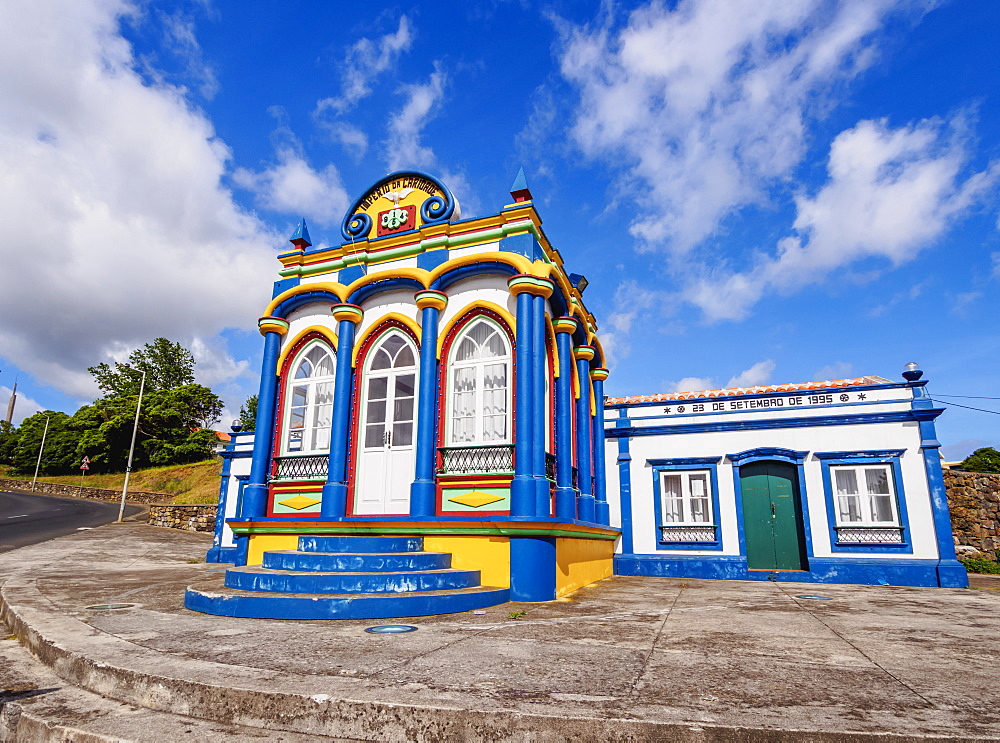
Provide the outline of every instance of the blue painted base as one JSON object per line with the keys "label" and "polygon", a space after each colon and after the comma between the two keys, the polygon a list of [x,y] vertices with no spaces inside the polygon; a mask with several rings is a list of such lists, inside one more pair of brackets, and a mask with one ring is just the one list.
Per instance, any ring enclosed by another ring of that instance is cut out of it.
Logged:
{"label": "blue painted base", "polygon": [[553,601],[556,597],[556,546],[555,539],[550,537],[510,537],[510,560],[511,598],[516,601],[535,602]]}
{"label": "blue painted base", "polygon": [[231,547],[224,547],[214,546],[207,552],[206,559],[206,563],[235,563],[237,558],[237,550],[235,546]]}
{"label": "blue painted base", "polygon": [[509,600],[511,589],[480,587],[480,571],[451,569],[451,555],[444,553],[424,553],[422,537],[384,536],[323,535],[298,537],[299,550],[264,552],[261,566],[245,567],[247,537],[239,537],[235,557],[244,563],[226,571],[223,589],[211,592],[188,588],[184,605],[190,609],[212,614],[259,618],[310,619],[403,617],[450,613],[492,606]]}
{"label": "blue painted base", "polygon": [[721,556],[717,557],[638,555],[616,555],[614,563],[614,573],[620,575],[735,580],[773,580],[781,582],[801,582],[962,588],[969,584],[963,567],[958,562],[918,559],[888,559],[868,558],[862,559],[810,558],[807,572],[761,571],[748,569],[745,556]]}
{"label": "blue painted base", "polygon": [[458,594],[409,593],[390,596],[346,595],[328,596],[303,594],[294,597],[277,594],[242,595],[204,592],[189,588],[185,595],[184,606],[191,610],[215,615],[252,618],[313,620],[320,619],[375,619],[423,616],[462,612],[494,606],[509,600],[510,590],[505,588],[480,588]]}
{"label": "blue painted base", "polygon": [[593,495],[585,495],[581,494],[578,500],[578,511],[580,520],[597,523],[596,514],[596,503]]}
{"label": "blue painted base", "polygon": [[430,480],[416,480],[411,484],[410,493],[410,518],[417,518],[435,516],[436,484]]}
{"label": "blue painted base", "polygon": [[595,505],[595,518],[598,523],[604,525],[610,525],[610,507],[607,501],[597,501]]}
{"label": "blue painted base", "polygon": [[323,487],[321,493],[321,517],[328,518],[342,517],[346,514],[347,494],[347,484],[338,482],[327,482]]}

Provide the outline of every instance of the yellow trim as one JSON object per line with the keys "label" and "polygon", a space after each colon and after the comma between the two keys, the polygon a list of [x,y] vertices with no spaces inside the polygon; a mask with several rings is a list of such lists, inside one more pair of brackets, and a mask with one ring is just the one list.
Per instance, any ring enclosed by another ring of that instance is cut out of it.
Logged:
{"label": "yellow trim", "polygon": [[578,346],[573,349],[574,359],[579,360],[583,359],[589,361],[595,357],[596,351],[593,347],[587,346]]}
{"label": "yellow trim", "polygon": [[420,327],[414,320],[400,313],[392,312],[378,318],[375,322],[356,339],[352,354],[352,368],[356,368],[357,361],[360,350],[367,338],[380,329],[383,324],[388,320],[393,319],[399,321],[413,332],[419,343],[422,334]]}
{"label": "yellow trim", "polygon": [[302,284],[287,290],[271,300],[263,314],[268,316],[273,315],[274,310],[284,301],[296,295],[316,291],[327,291],[338,297],[341,303],[346,303],[346,286],[337,282],[322,282],[316,283]]}
{"label": "yellow trim", "polygon": [[615,541],[556,537],[556,597],[563,596],[595,582],[612,576]]}
{"label": "yellow trim", "polygon": [[597,355],[596,357],[601,367],[605,367],[606,369],[607,361],[602,344],[594,333],[591,344],[597,349]]}
{"label": "yellow trim", "polygon": [[[424,539],[424,550],[428,552],[447,552],[452,554],[452,568],[481,570],[481,585],[506,588],[510,586],[510,552],[509,539],[505,537],[472,535],[462,536],[436,536],[426,535]],[[609,542],[613,549],[614,542]]]}
{"label": "yellow trim", "polygon": [[556,341],[555,329],[551,318],[547,312],[545,316],[546,327],[548,335],[549,345],[554,379],[559,378],[561,370],[559,356]]}
{"label": "yellow trim", "polygon": [[262,562],[263,552],[269,551],[298,550],[298,535],[290,534],[249,534],[247,566],[260,565]]}
{"label": "yellow trim", "polygon": [[303,337],[312,332],[318,332],[331,344],[331,348],[335,356],[338,345],[338,337],[336,333],[328,328],[321,326],[311,326],[296,334],[291,340],[283,344],[282,350],[279,355],[276,367],[276,375],[279,374],[282,367],[287,357],[291,350]]}
{"label": "yellow trim", "polygon": [[[468,314],[471,309],[482,308],[491,310],[496,313],[506,322],[512,335],[516,336],[516,319],[507,310],[492,302],[486,302],[473,300],[459,310],[457,314],[452,317],[439,332],[436,356],[440,361],[445,340],[452,328]],[[513,357],[513,348],[510,355]]]}

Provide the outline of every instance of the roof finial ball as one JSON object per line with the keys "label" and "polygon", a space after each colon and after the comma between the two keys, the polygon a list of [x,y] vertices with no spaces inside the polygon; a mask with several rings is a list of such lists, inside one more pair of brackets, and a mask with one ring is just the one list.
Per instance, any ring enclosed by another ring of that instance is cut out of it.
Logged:
{"label": "roof finial ball", "polygon": [[242,431],[243,426],[239,420],[233,420],[231,425],[231,429],[234,433],[238,433]]}
{"label": "roof finial ball", "polygon": [[920,369],[918,364],[914,362],[909,362],[904,366],[904,370],[902,373],[903,378],[909,382],[914,382],[919,380],[923,375],[923,371]]}

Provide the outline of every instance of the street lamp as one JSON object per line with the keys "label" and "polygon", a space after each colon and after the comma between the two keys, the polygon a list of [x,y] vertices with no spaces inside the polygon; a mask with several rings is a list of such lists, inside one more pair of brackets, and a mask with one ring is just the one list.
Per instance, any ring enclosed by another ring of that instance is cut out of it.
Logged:
{"label": "street lamp", "polygon": [[121,498],[119,514],[116,523],[122,523],[126,500],[126,496],[132,467],[133,457],[142,400],[146,375],[146,371],[141,369],[142,374],[139,393],[136,410],[129,454]]}
{"label": "street lamp", "polygon": [[32,486],[32,492],[34,492],[38,475],[46,438],[47,436],[47,431],[49,424],[50,416],[46,414],[46,422],[39,450]]}

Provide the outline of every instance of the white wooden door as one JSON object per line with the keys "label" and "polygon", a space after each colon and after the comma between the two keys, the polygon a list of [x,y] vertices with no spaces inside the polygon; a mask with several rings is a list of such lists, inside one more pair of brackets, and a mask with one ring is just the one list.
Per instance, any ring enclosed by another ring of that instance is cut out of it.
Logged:
{"label": "white wooden door", "polygon": [[409,339],[397,331],[390,331],[373,349],[365,366],[362,403],[363,419],[359,428],[358,468],[355,486],[355,513],[361,515],[408,514],[410,486],[415,474],[415,422],[417,366],[415,349]]}

